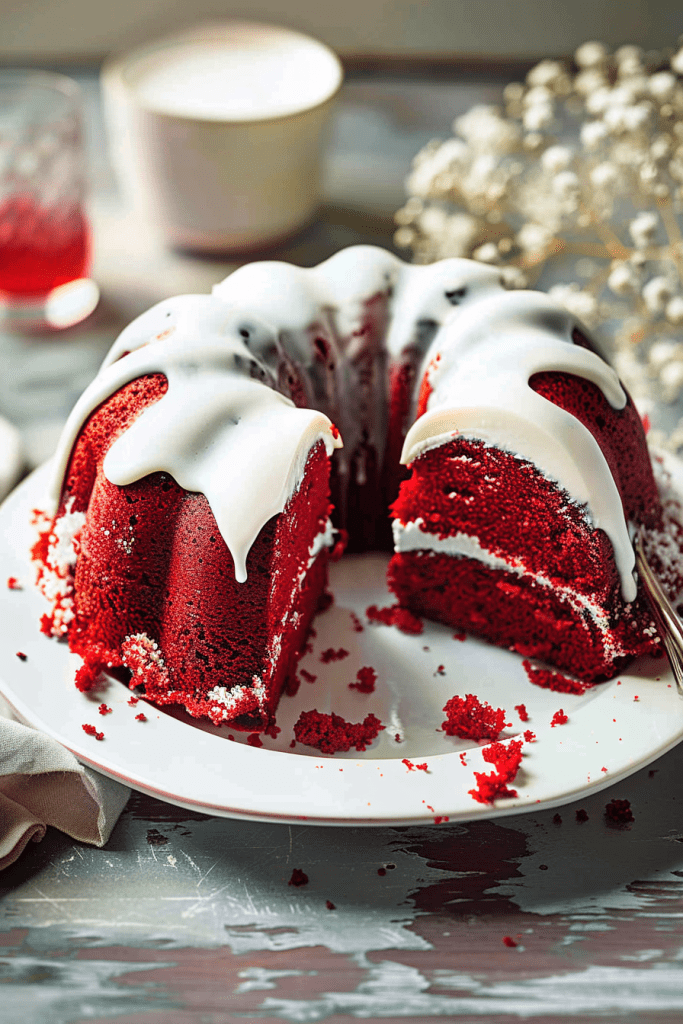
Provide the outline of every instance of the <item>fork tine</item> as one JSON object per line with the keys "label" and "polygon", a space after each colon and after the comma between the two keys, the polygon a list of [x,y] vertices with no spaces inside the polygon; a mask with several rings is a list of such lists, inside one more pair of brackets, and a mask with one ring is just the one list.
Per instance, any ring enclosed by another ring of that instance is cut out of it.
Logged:
{"label": "fork tine", "polygon": [[651,610],[676,682],[678,694],[683,697],[683,626],[673,606],[650,566],[644,552],[642,529],[636,535],[634,546],[636,557],[636,564]]}

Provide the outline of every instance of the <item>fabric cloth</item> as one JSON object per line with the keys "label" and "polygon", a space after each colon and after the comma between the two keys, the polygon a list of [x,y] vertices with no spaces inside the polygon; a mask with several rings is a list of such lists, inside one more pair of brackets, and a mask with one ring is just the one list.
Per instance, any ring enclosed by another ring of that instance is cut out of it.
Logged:
{"label": "fabric cloth", "polygon": [[30,841],[41,841],[49,824],[78,840],[100,846],[105,844],[130,794],[129,788],[79,764],[75,757],[55,740],[16,721],[9,704],[0,696],[0,871],[16,860]]}

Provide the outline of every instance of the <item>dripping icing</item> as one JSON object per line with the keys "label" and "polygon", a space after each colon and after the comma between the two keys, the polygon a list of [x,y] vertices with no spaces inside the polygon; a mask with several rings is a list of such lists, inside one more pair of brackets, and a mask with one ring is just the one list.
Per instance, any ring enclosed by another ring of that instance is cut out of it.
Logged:
{"label": "dripping icing", "polygon": [[[634,559],[618,491],[599,445],[580,421],[532,391],[527,382],[535,372],[570,372],[595,383],[615,409],[622,409],[627,399],[613,370],[597,356],[571,342],[576,320],[540,292],[505,292],[494,268],[457,258],[425,266],[409,266],[382,249],[362,245],[341,251],[317,267],[306,269],[275,262],[247,264],[215,287],[211,295],[184,295],[164,301],[134,320],[120,335],[98,374],[69,417],[58,451],[51,499],[56,507],[73,442],[89,414],[118,389],[143,374],[164,373],[169,385],[162,399],[147,408],[111,446],[103,467],[112,483],[126,484],[154,471],[167,471],[184,489],[204,492],[233,558],[237,579],[246,579],[246,560],[250,547],[268,518],[282,511],[301,481],[309,449],[321,439],[328,453],[342,444],[332,432],[331,421],[338,422],[350,451],[356,447],[358,417],[340,405],[345,382],[340,354],[351,350],[371,300],[383,308],[387,326],[383,344],[390,358],[397,360],[420,332],[429,340],[422,369],[431,364],[432,391],[425,413],[414,423],[406,439],[402,459],[406,463],[458,433],[502,447],[534,462],[586,509],[595,526],[603,529],[611,539],[626,601],[635,598]],[[324,372],[314,363],[312,340],[319,335],[329,347],[335,365],[324,369],[331,400],[318,410],[299,408],[275,389],[280,358],[314,376]]]}

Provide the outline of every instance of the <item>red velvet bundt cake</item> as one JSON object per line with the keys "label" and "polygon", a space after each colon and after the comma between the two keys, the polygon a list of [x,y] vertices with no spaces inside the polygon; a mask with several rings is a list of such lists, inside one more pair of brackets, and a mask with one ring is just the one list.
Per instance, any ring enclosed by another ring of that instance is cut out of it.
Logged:
{"label": "red velvet bundt cake", "polygon": [[632,656],[657,650],[656,632],[635,577],[630,531],[641,525],[658,537],[666,527],[640,420],[618,380],[572,316],[539,292],[505,292],[495,269],[458,258],[427,266],[409,266],[380,249],[355,246],[308,270],[271,262],[246,265],[216,287],[211,296],[182,296],[160,303],[125,329],[66,425],[57,457],[53,498],[56,514],[45,517],[34,553],[41,587],[53,604],[42,628],[67,639],[85,661],[76,683],[86,689],[104,666],[126,666],[149,699],[248,730],[267,728],[324,589],[336,530],[347,530],[353,550],[390,547],[388,506],[392,505],[395,548],[389,571],[389,583],[404,607],[594,680],[610,677]]}

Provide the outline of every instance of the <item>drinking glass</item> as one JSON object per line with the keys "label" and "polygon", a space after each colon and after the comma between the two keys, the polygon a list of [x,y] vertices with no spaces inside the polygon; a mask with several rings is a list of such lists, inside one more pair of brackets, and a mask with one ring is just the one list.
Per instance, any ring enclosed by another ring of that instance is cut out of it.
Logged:
{"label": "drinking glass", "polygon": [[0,325],[27,329],[62,328],[77,323],[94,310],[100,294],[96,284],[88,277],[91,257],[90,234],[84,210],[84,160],[81,123],[81,98],[78,84],[66,76],[36,71],[0,70]]}

